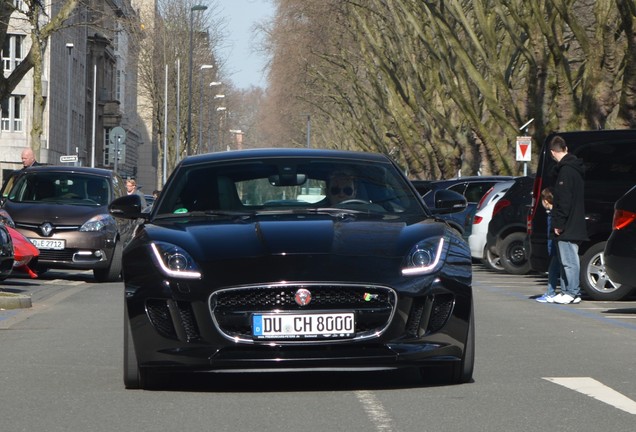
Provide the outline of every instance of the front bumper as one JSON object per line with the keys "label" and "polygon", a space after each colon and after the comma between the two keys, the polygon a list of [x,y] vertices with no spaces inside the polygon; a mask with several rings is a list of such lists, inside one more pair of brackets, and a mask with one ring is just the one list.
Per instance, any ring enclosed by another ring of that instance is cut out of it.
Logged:
{"label": "front bumper", "polygon": [[130,294],[126,300],[135,348],[140,368],[146,368],[188,371],[269,370],[320,368],[391,368],[420,366],[442,362],[460,362],[465,348],[471,312],[472,296],[469,288],[450,290],[439,280],[425,292],[416,297],[397,294],[394,308],[385,325],[378,325],[379,331],[371,336],[363,331],[357,331],[354,338],[331,340],[246,340],[245,334],[232,340],[214,319],[207,300],[199,301],[176,301],[172,299],[148,299]]}

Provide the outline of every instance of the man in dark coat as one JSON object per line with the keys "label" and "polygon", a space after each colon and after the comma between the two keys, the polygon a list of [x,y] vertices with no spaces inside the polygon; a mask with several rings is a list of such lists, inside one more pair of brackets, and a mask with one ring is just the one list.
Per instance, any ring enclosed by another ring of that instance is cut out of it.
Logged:
{"label": "man in dark coat", "polygon": [[557,178],[553,189],[554,203],[552,214],[552,224],[557,242],[557,248],[561,266],[562,284],[562,293],[553,298],[555,303],[566,304],[580,303],[580,261],[578,253],[580,243],[588,239],[585,217],[584,200],[584,166],[582,160],[573,155],[569,154],[565,140],[561,136],[556,136],[549,142],[549,147],[552,157],[557,163]]}
{"label": "man in dark coat", "polygon": [[28,148],[24,148],[21,154],[21,158],[23,165],[23,170],[32,166],[36,166],[41,165],[36,161],[33,150],[31,148],[27,147]]}

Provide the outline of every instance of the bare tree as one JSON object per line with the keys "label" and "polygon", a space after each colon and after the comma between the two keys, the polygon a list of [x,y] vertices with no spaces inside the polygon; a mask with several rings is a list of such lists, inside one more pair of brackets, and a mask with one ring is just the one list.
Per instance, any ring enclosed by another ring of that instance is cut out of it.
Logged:
{"label": "bare tree", "polygon": [[[273,59],[270,74],[271,105],[278,108],[286,97],[285,112],[278,111],[281,126],[294,112],[317,111],[317,127],[311,130],[319,146],[375,150],[393,155],[413,176],[434,178],[463,173],[518,173],[522,165],[514,161],[514,141],[521,125],[534,118],[532,130],[536,142],[540,142],[551,130],[621,127],[634,125],[634,1],[580,0],[565,2],[558,0],[470,0],[448,1],[384,0],[304,2],[300,0],[279,0],[276,18],[269,39]],[[297,126],[289,123],[278,136],[297,134]]]}

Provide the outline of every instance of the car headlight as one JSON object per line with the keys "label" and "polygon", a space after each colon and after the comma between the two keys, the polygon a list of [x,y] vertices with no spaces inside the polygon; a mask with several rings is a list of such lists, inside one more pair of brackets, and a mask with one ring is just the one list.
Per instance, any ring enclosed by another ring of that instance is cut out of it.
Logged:
{"label": "car headlight", "polygon": [[155,263],[165,275],[176,278],[197,279],[201,279],[201,273],[193,258],[181,247],[165,242],[153,242],[150,245]]}
{"label": "car headlight", "polygon": [[2,223],[13,228],[15,228],[15,224],[11,217],[6,210],[2,209],[0,209],[0,223]]}
{"label": "car headlight", "polygon": [[428,274],[436,272],[442,266],[447,254],[449,246],[449,239],[444,237],[436,237],[418,242],[410,251],[406,257],[402,270],[403,276]]}
{"label": "car headlight", "polygon": [[86,222],[80,227],[80,232],[94,232],[101,231],[105,229],[110,226],[115,226],[116,222],[112,216],[105,214],[97,215]]}

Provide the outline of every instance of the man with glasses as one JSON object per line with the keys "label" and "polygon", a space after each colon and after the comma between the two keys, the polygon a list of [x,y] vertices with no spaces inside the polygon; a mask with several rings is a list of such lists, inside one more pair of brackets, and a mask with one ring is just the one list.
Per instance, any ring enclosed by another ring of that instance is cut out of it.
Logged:
{"label": "man with glasses", "polygon": [[330,205],[336,205],[342,202],[355,198],[356,192],[355,181],[354,176],[350,173],[342,171],[338,171],[333,173],[329,178],[327,191],[327,195],[329,199]]}

